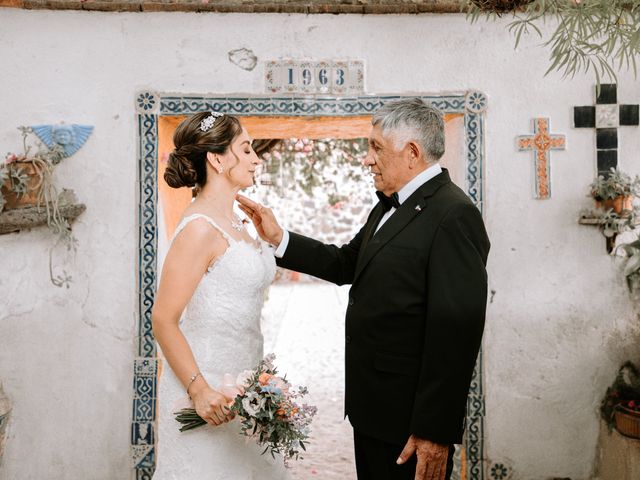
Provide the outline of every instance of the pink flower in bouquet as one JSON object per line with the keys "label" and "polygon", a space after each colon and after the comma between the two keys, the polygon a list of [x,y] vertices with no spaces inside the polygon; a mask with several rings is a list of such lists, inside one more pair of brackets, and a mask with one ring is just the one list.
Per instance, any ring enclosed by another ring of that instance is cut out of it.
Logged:
{"label": "pink flower in bouquet", "polygon": [[20,159],[19,158],[16,154],[12,153],[8,153],[5,159],[5,163],[8,164],[16,162]]}

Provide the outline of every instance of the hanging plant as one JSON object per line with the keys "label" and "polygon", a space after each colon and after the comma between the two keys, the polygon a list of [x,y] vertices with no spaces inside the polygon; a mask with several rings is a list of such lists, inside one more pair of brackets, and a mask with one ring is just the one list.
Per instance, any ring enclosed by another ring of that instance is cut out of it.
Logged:
{"label": "hanging plant", "polygon": [[56,238],[56,242],[49,252],[49,266],[51,282],[57,287],[69,286],[72,277],[65,271],[58,275],[54,274],[52,254],[54,248],[59,245],[63,246],[68,253],[74,254],[77,246],[77,241],[74,235],[69,221],[61,211],[61,205],[68,202],[70,192],[66,190],[60,193],[54,181],[54,167],[65,157],[63,147],[56,144],[52,148],[35,141],[35,146],[28,143],[33,133],[32,127],[18,127],[22,134],[23,146],[23,153],[19,155],[14,153],[7,154],[4,163],[0,163],[0,211],[22,209],[30,206],[45,212],[47,225]]}
{"label": "hanging plant", "polygon": [[527,1],[481,0],[466,0],[467,18],[473,23],[483,16],[488,19],[500,17],[505,13],[511,12],[513,20],[507,27],[514,36],[516,49],[524,35],[535,31],[542,39],[543,35],[538,25],[549,20],[555,20],[557,27],[550,37],[544,40],[543,46],[550,49],[550,65],[544,75],[556,70],[566,77],[574,77],[577,73],[593,72],[599,85],[603,76],[616,82],[616,71],[631,69],[637,76],[637,66],[636,61],[640,52],[640,0],[531,0]]}

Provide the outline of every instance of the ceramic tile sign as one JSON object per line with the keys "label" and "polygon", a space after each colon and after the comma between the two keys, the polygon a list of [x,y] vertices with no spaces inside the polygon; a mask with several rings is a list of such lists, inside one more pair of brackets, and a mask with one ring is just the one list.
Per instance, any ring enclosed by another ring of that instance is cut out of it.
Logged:
{"label": "ceramic tile sign", "polygon": [[540,199],[547,199],[551,197],[550,169],[550,150],[564,150],[566,146],[566,140],[564,135],[549,134],[549,118],[533,118],[534,131],[534,135],[517,136],[517,147],[519,151],[533,151],[535,163],[534,173],[535,183],[535,198]]}
{"label": "ceramic tile sign", "polygon": [[360,60],[289,60],[275,60],[266,62],[265,69],[265,78],[266,92],[271,93],[316,94],[348,95],[364,93],[364,62]]}
{"label": "ceramic tile sign", "polygon": [[580,106],[574,107],[574,128],[596,128],[597,165],[598,175],[608,176],[611,168],[617,168],[618,160],[617,150],[618,146],[617,127],[622,126],[639,126],[639,105],[622,105],[617,103],[617,84],[601,84],[599,94],[596,86],[596,106]]}

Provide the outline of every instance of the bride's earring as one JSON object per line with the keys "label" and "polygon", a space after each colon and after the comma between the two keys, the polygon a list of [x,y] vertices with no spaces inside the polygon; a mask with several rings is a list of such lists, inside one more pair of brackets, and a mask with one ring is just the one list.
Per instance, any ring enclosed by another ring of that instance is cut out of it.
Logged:
{"label": "bride's earring", "polygon": [[214,168],[218,174],[223,174],[224,172],[224,167],[221,162],[219,158],[214,154],[212,152],[208,152],[206,157],[208,162],[210,166]]}

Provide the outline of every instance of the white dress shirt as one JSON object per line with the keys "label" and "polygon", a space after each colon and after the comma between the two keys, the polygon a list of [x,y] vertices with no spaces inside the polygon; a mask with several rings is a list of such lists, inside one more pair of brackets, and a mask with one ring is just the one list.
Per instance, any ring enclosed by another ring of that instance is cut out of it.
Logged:
{"label": "white dress shirt", "polygon": [[[417,175],[398,191],[398,198],[400,205],[409,197],[422,185],[442,172],[441,166],[437,163]],[[284,230],[282,240],[278,246],[274,253],[275,257],[279,258],[283,257],[289,242],[289,232]],[[396,210],[397,209],[393,207],[384,214],[377,226],[376,231],[381,227]]]}
{"label": "white dress shirt", "polygon": [[[398,191],[398,200],[401,205],[422,185],[442,172],[442,168],[437,162],[436,164],[428,168],[417,175]],[[396,208],[391,206],[390,210],[385,213],[378,224],[375,232],[377,232],[380,228],[396,210]]]}

